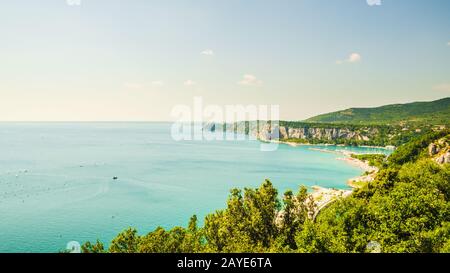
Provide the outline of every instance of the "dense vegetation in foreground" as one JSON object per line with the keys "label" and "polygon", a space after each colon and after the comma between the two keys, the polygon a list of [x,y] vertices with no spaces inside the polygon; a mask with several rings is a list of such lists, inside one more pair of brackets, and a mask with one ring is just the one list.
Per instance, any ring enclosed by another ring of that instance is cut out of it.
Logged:
{"label": "dense vegetation in foreground", "polygon": [[128,253],[140,252],[144,253],[177,252],[307,252],[315,253],[335,252],[450,252],[450,164],[438,164],[430,156],[428,152],[429,143],[440,142],[448,153],[450,136],[449,130],[426,134],[400,147],[384,162],[375,180],[356,190],[350,197],[336,201],[321,211],[314,220],[310,217],[315,208],[309,205],[307,189],[303,187],[295,194],[291,191],[287,191],[280,200],[278,192],[269,181],[265,181],[259,189],[233,189],[227,202],[227,208],[206,216],[204,226],[198,228],[196,215],[192,217],[187,227],[176,227],[170,230],[159,228],[145,235],[139,235],[135,229],[127,229],[113,239],[107,250],[101,242],[83,244],[82,250],[87,253],[111,252]]}

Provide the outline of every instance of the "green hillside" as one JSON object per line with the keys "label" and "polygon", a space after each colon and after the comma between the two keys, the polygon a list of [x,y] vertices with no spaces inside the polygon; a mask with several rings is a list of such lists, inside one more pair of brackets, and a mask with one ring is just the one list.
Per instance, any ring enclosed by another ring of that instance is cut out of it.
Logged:
{"label": "green hillside", "polygon": [[361,124],[390,124],[413,123],[423,123],[435,125],[446,125],[450,123],[450,97],[430,102],[416,102],[404,104],[397,104],[389,105],[373,108],[352,108],[345,110],[320,115],[307,119],[306,122],[330,123]]}

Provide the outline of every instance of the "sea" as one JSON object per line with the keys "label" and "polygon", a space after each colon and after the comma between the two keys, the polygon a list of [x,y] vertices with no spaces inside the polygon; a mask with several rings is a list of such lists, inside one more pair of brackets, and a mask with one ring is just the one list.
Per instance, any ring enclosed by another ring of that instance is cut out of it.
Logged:
{"label": "sea", "polygon": [[[338,159],[344,155],[334,152],[343,150],[361,153],[389,153],[385,149],[374,148],[323,146],[298,146],[280,145],[273,151],[261,151],[261,142],[254,140],[173,140],[170,123],[118,122],[22,123],[0,123],[0,252],[27,252],[51,253],[64,251],[69,243],[101,240],[106,245],[120,232],[129,227],[135,227],[142,236],[160,226],[169,229],[176,226],[186,226],[191,216],[197,214],[201,225],[206,214],[225,208],[228,195],[232,188],[254,188],[259,186],[268,178],[279,191],[280,197],[288,188],[296,192],[301,185],[348,189],[347,180],[361,174],[362,170]],[[316,149],[334,151],[328,153]]]}

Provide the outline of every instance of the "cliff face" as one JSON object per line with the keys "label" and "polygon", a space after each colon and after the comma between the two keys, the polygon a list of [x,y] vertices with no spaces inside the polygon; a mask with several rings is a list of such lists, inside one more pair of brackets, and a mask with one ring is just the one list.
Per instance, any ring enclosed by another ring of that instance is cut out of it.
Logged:
{"label": "cliff face", "polygon": [[450,146],[448,137],[443,137],[445,138],[442,138],[436,142],[430,144],[428,148],[428,152],[429,154],[433,159],[433,160],[439,164],[446,164],[450,163]]}
{"label": "cliff face", "polygon": [[364,141],[369,141],[371,136],[377,133],[377,129],[364,131],[357,130],[353,130],[346,128],[333,128],[305,127],[295,128],[287,127],[281,126],[283,127],[278,127],[280,139],[302,139],[306,140],[311,139],[322,140],[326,140],[331,141],[339,139],[355,140]]}
{"label": "cliff face", "polygon": [[308,124],[292,126],[286,125],[282,123],[276,125],[264,122],[256,123],[255,121],[250,123],[241,123],[224,125],[218,124],[210,124],[204,127],[212,131],[216,131],[223,130],[228,132],[233,131],[237,133],[248,134],[261,140],[278,140],[282,141],[284,140],[310,142],[328,142],[332,143],[338,140],[343,141],[345,140],[350,141],[369,142],[376,136],[379,134],[379,129],[375,127],[360,127],[356,128],[339,126],[333,127]]}

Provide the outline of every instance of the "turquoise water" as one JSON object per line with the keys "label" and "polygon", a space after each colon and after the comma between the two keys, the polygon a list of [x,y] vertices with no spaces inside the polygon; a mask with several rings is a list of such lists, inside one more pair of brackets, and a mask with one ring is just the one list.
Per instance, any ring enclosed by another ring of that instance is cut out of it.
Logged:
{"label": "turquoise water", "polygon": [[[260,152],[258,141],[188,141],[174,142],[170,136],[170,124],[158,123],[0,123],[0,252],[56,252],[63,249],[69,241],[101,240],[107,242],[123,229],[130,226],[137,227],[141,234],[152,230],[159,225],[169,228],[178,225],[185,225],[192,214],[197,214],[201,220],[207,213],[224,207],[229,190],[234,187],[258,187],[267,177],[282,191],[289,189],[295,190],[301,185],[346,188],[346,180],[360,174],[361,170],[336,159],[340,155],[311,150],[307,147],[292,147],[282,144],[276,152]],[[350,148],[359,152],[369,152],[374,150],[366,148]],[[331,147],[320,148],[337,149]]]}

